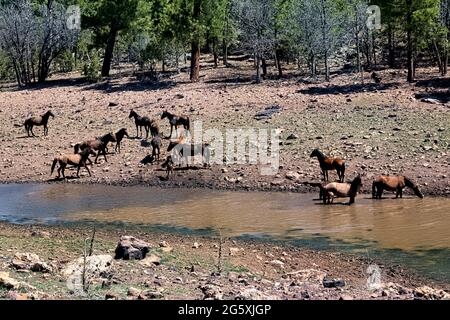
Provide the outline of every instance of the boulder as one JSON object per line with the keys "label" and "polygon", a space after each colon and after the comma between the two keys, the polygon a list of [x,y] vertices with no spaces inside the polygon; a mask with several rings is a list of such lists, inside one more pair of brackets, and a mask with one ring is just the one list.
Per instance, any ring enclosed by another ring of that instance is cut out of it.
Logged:
{"label": "boulder", "polygon": [[286,178],[290,180],[296,181],[297,180],[300,178],[300,174],[296,173],[298,172],[288,171],[286,174]]}
{"label": "boulder", "polygon": [[450,300],[450,294],[449,294],[443,290],[434,289],[430,287],[426,286],[421,286],[423,287],[415,288],[413,292],[415,299],[432,300]]}
{"label": "boulder", "polygon": [[219,286],[214,285],[210,284],[206,284],[206,285],[200,287],[200,288],[204,295],[204,300],[222,300],[223,296],[223,295]]}
{"label": "boulder", "polygon": [[147,242],[141,240],[131,236],[122,236],[115,250],[115,259],[134,260],[141,260],[145,258],[147,253],[149,252],[150,246]]}
{"label": "boulder", "polygon": [[[85,271],[92,275],[96,276],[100,276],[110,271],[112,264],[113,258],[109,255],[97,255],[91,256],[86,258],[86,269]],[[80,274],[83,272],[84,266],[84,258],[82,257],[76,260],[75,260],[68,264],[68,265],[62,272],[63,276],[69,277],[73,275]]]}
{"label": "boulder", "polygon": [[255,288],[247,288],[243,290],[237,295],[236,294],[235,300],[279,300],[279,298],[275,295],[271,295],[261,291]]}
{"label": "boulder", "polygon": [[53,267],[44,262],[40,260],[39,256],[35,254],[31,253],[16,253],[11,261],[10,265],[14,268],[18,270],[30,270],[36,272],[53,272]]}
{"label": "boulder", "polygon": [[10,277],[8,272],[0,272],[0,288],[5,288],[9,290],[12,289],[17,289],[20,287],[20,283],[16,280]]}

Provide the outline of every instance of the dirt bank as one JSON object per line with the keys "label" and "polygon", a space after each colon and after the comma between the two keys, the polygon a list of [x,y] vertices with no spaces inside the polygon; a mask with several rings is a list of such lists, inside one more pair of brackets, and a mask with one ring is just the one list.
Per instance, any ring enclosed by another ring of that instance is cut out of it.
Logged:
{"label": "dirt bank", "polygon": [[[450,195],[449,165],[450,111],[448,103],[420,98],[430,96],[441,87],[438,82],[427,81],[429,70],[419,70],[424,79],[413,85],[403,83],[404,75],[397,71],[384,71],[382,84],[361,86],[356,75],[335,75],[329,84],[307,84],[299,78],[289,77],[285,80],[268,80],[259,86],[251,82],[252,71],[248,65],[237,65],[233,68],[210,69],[204,62],[204,77],[200,83],[190,84],[185,73],[163,79],[159,86],[137,81],[134,77],[118,76],[98,84],[88,84],[73,78],[53,79],[44,87],[19,90],[4,89],[0,94],[0,182],[49,182],[51,161],[57,154],[71,152],[75,143],[126,127],[132,136],[136,135],[134,124],[128,118],[130,108],[158,120],[165,135],[169,133],[168,122],[159,120],[163,110],[190,115],[191,121],[202,120],[204,129],[216,128],[223,132],[228,128],[270,128],[282,130],[280,170],[277,176],[262,176],[257,165],[213,165],[211,169],[179,170],[169,182],[162,179],[165,175],[158,164],[144,165],[139,163],[150,151],[140,139],[127,139],[123,142],[121,154],[110,154],[108,164],[100,157],[100,163],[92,168],[93,177],[88,177],[85,172],[80,180],[68,180],[75,183],[130,184],[145,184],[164,187],[199,187],[203,188],[305,192],[314,191],[303,182],[319,181],[321,177],[317,160],[309,158],[311,151],[317,147],[326,153],[344,157],[348,161],[347,178],[351,179],[357,172],[364,174],[363,191],[369,190],[373,176],[381,174],[404,174],[417,181],[426,195]],[[34,130],[39,137],[27,139],[24,128],[15,128],[12,124],[19,124],[30,114],[41,114],[51,107],[57,118],[50,120],[49,136],[43,138],[41,128]],[[282,109],[269,119],[256,120],[255,115],[268,107],[277,105]],[[167,141],[164,141],[162,158],[166,156]]]}
{"label": "dirt bank", "polygon": [[[102,227],[96,230],[92,256],[112,257],[120,236],[130,234],[148,243],[151,247],[146,260],[140,261],[113,260],[110,266],[99,274],[90,276],[87,296],[68,284],[68,277],[65,271],[73,260],[82,257],[84,238],[91,238],[92,229],[78,226],[64,227],[23,226],[0,223],[0,298],[13,299],[203,299],[211,298],[220,299],[389,299],[439,298],[447,294],[440,289],[449,289],[449,284],[439,284],[417,276],[409,271],[398,266],[388,266],[376,261],[370,261],[349,255],[329,252],[320,252],[276,244],[223,239],[149,232],[133,229]],[[378,289],[368,290],[367,283],[369,265],[376,263],[380,267],[381,279]],[[38,255],[38,262],[31,267],[23,267],[23,257],[32,257],[33,253]],[[324,279],[331,287],[325,288]],[[420,288],[425,285],[433,288]]]}

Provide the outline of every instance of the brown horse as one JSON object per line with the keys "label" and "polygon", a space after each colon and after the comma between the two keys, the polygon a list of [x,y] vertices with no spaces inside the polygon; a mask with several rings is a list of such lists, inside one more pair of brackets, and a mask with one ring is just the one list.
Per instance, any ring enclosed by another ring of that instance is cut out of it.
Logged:
{"label": "brown horse", "polygon": [[116,132],[114,136],[116,142],[115,151],[119,153],[121,152],[120,146],[121,148],[121,143],[123,139],[126,135],[127,138],[129,138],[129,135],[126,128],[123,128]]}
{"label": "brown horse", "polygon": [[404,176],[379,176],[374,179],[372,186],[372,197],[376,199],[381,199],[383,194],[384,190],[396,192],[396,198],[402,198],[403,194],[403,188],[407,187],[411,188],[414,192],[416,196],[420,198],[424,197],[419,188],[415,183],[408,178]]}
{"label": "brown horse", "polygon": [[79,172],[82,166],[86,169],[91,177],[91,173],[87,165],[87,161],[90,155],[95,155],[91,148],[87,148],[79,153],[75,154],[65,154],[54,158],[51,169],[51,174],[52,176],[57,163],[59,163],[58,174],[57,179],[60,179],[62,173],[63,180],[65,177],[65,169],[68,165],[72,165],[78,168],[77,171],[77,178],[79,178]]}
{"label": "brown horse", "polygon": [[[97,163],[99,155],[103,154],[106,163],[107,162],[108,162],[106,157],[107,149],[107,145],[111,142],[116,142],[116,138],[114,134],[113,133],[109,133],[101,137],[96,139],[84,141],[84,142],[76,144],[74,147],[74,154],[80,153],[79,152],[79,150],[83,150],[89,148],[93,150],[98,151],[96,156],[95,163]],[[92,162],[89,158],[88,160],[92,165]]]}
{"label": "brown horse", "polygon": [[353,204],[358,193],[362,185],[362,180],[359,174],[351,183],[341,183],[333,182],[335,183],[330,183],[324,186],[320,185],[319,186],[321,190],[320,195],[322,198],[324,204],[332,204],[335,198],[350,197],[349,205]]}
{"label": "brown horse", "polygon": [[137,133],[136,137],[139,137],[139,129],[142,137],[142,128],[144,128],[146,132],[146,139],[148,139],[149,133],[150,131],[153,138],[154,137],[158,135],[159,135],[159,128],[158,124],[153,121],[149,118],[144,116],[144,117],[139,116],[136,111],[132,110],[131,109],[129,116],[130,120],[133,117],[135,122]]}
{"label": "brown horse", "polygon": [[54,118],[54,114],[50,111],[47,111],[44,115],[35,117],[32,117],[25,120],[24,124],[20,125],[15,124],[14,126],[18,127],[22,127],[24,126],[27,132],[28,137],[35,136],[33,129],[34,126],[44,126],[44,136],[48,136],[48,121],[50,117]]}
{"label": "brown horse", "polygon": [[339,182],[343,183],[344,182],[345,174],[345,167],[346,169],[345,161],[340,158],[334,158],[328,157],[322,153],[322,152],[317,149],[313,150],[313,151],[310,156],[311,158],[316,157],[318,158],[320,165],[321,170],[324,177],[324,181],[329,181],[328,176],[328,171],[331,170],[336,170],[337,173],[339,178]]}
{"label": "brown horse", "polygon": [[190,131],[190,121],[189,117],[185,116],[178,116],[171,113],[167,111],[164,111],[161,117],[162,120],[166,118],[168,119],[171,127],[171,131],[169,137],[170,139],[172,136],[173,132],[173,128],[175,128],[177,136],[178,134],[178,128],[179,126],[183,126],[185,130]]}

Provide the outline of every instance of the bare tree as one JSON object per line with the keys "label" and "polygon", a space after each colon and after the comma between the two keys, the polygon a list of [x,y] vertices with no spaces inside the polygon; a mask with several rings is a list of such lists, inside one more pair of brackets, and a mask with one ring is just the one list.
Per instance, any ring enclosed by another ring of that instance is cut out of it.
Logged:
{"label": "bare tree", "polygon": [[40,5],[36,11],[33,10],[33,6],[29,0],[16,0],[0,8],[0,46],[6,53],[13,65],[17,80],[19,86],[31,84],[33,82],[42,82],[46,80],[50,72],[51,66],[55,58],[59,55],[66,49],[74,45],[78,34],[78,30],[69,30],[66,21],[66,9],[62,4],[52,1],[48,1],[46,5]]}
{"label": "bare tree", "polygon": [[241,38],[245,46],[253,51],[255,57],[256,79],[257,84],[261,82],[261,71],[262,63],[268,53],[272,53],[276,44],[274,32],[274,5],[273,0],[235,0],[235,13],[240,23]]}

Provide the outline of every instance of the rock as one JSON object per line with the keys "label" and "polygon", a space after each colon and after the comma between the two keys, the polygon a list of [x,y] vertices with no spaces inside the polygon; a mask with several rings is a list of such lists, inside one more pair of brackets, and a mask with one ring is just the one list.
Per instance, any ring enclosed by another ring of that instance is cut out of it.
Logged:
{"label": "rock", "polygon": [[223,295],[219,286],[208,284],[201,287],[200,288],[204,295],[204,300],[221,300],[223,297]]}
{"label": "rock", "polygon": [[45,262],[41,261],[38,255],[31,253],[16,253],[11,261],[10,265],[14,268],[18,270],[30,270],[36,272],[52,272],[53,268]]}
{"label": "rock", "polygon": [[133,297],[138,297],[140,295],[141,291],[139,289],[132,287],[130,287],[127,292],[127,295]]}
{"label": "rock", "polygon": [[7,298],[10,300],[15,300],[19,301],[24,300],[30,300],[30,296],[29,298],[28,294],[16,292],[17,291],[9,291],[7,294]]}
{"label": "rock", "polygon": [[423,286],[413,290],[414,297],[417,299],[432,300],[450,300],[450,294],[447,293],[443,290],[438,290],[427,286]]}
{"label": "rock", "polygon": [[163,241],[159,243],[159,245],[162,249],[163,248],[169,247],[169,244],[165,241]]}
{"label": "rock", "polygon": [[280,299],[276,296],[273,296],[265,293],[255,288],[247,288],[243,290],[237,295],[236,294],[235,300],[276,300]]}
{"label": "rock", "polygon": [[298,180],[300,177],[300,175],[296,172],[291,171],[287,172],[285,176],[286,176],[287,179],[294,181]]}
{"label": "rock", "polygon": [[202,245],[197,242],[194,242],[193,246],[191,247],[197,249]]}
{"label": "rock", "polygon": [[152,255],[148,256],[144,259],[140,261],[140,265],[141,264],[145,266],[149,267],[153,265],[160,265],[161,263],[161,258],[158,256],[154,254],[150,254]]}
{"label": "rock", "polygon": [[296,140],[300,138],[295,134],[290,134],[287,138],[287,140]]}
{"label": "rock", "polygon": [[[105,274],[109,273],[111,269],[113,258],[109,255],[94,255],[86,258],[86,263],[85,272],[90,276],[98,277]],[[62,271],[63,276],[68,277],[68,283],[72,283],[74,286],[78,285],[82,275],[84,267],[84,258],[82,257],[69,263],[67,267]],[[73,289],[78,289],[74,287]]]}
{"label": "rock", "polygon": [[16,280],[10,277],[8,272],[0,272],[0,288],[5,288],[9,290],[12,289],[17,289],[20,287],[20,283]]}
{"label": "rock", "polygon": [[115,250],[115,259],[134,260],[140,260],[144,259],[146,255],[149,251],[150,245],[144,241],[131,236],[122,236]]}
{"label": "rock", "polygon": [[162,252],[167,253],[169,253],[173,251],[173,248],[169,246],[168,247],[164,247],[160,250],[162,250]]}
{"label": "rock", "polygon": [[353,297],[349,295],[345,294],[344,294],[340,296],[339,300],[343,300],[347,301],[349,300],[353,300]]}
{"label": "rock", "polygon": [[433,104],[441,104],[441,102],[439,100],[431,98],[424,98],[422,99],[421,100],[421,101],[426,103]]}
{"label": "rock", "polygon": [[338,288],[343,287],[346,285],[344,280],[340,279],[324,279],[323,282],[323,286],[326,288]]}
{"label": "rock", "polygon": [[142,300],[155,299],[161,299],[163,298],[163,294],[161,292],[152,290],[147,290],[143,292],[141,292],[141,293],[138,298],[138,299]]}
{"label": "rock", "polygon": [[280,186],[284,184],[284,180],[283,179],[279,179],[277,180],[273,180],[271,183],[272,186]]}
{"label": "rock", "polygon": [[239,248],[235,248],[231,247],[233,248],[229,248],[229,252],[230,256],[234,256],[240,252],[240,249]]}
{"label": "rock", "polygon": [[109,108],[110,107],[118,106],[118,103],[114,102],[110,102],[109,104]]}
{"label": "rock", "polygon": [[284,268],[284,263],[282,261],[278,260],[274,260],[270,261],[270,263],[271,265],[279,267]]}
{"label": "rock", "polygon": [[52,235],[48,232],[44,231],[34,230],[33,232],[32,230],[31,236],[36,237],[46,238],[50,238],[51,236]]}
{"label": "rock", "polygon": [[322,271],[314,269],[303,269],[285,274],[291,278],[297,279],[302,282],[307,282],[305,281],[312,282],[316,282],[322,284],[325,277],[326,277],[326,273]]}
{"label": "rock", "polygon": [[118,300],[119,298],[115,293],[109,292],[105,294],[105,300]]}

